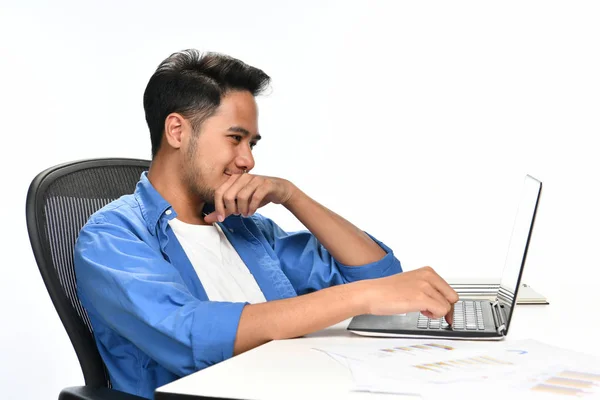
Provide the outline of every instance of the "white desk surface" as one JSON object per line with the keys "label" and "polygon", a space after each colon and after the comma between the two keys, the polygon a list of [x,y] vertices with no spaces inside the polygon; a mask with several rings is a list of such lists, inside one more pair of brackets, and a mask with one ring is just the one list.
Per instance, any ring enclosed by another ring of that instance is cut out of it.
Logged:
{"label": "white desk surface", "polygon": [[[359,336],[346,331],[349,320],[302,338],[271,342],[157,389],[157,393],[164,393],[236,399],[304,399],[311,398],[344,399],[374,399],[415,398],[397,395],[352,392],[352,377],[347,369],[324,353],[311,349],[323,345],[358,343],[365,340],[379,340]],[[517,305],[505,342],[531,338],[550,344],[600,357],[600,347],[597,340],[598,334],[592,327],[599,325],[590,312],[597,313],[597,309],[587,304],[578,304],[572,297],[562,302],[550,299],[551,305]],[[575,331],[573,326],[579,321],[583,327]],[[491,347],[498,344],[493,342],[484,342]],[[449,398],[455,397],[449,393]]]}

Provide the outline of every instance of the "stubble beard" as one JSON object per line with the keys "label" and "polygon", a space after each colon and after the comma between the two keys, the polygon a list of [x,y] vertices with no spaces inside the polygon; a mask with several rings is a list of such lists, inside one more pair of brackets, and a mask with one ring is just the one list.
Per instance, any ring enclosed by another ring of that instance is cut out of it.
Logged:
{"label": "stubble beard", "polygon": [[189,150],[186,155],[186,161],[183,170],[185,178],[185,182],[189,192],[200,201],[205,203],[212,204],[214,203],[215,191],[207,185],[201,169],[196,162],[196,148],[195,143],[192,143]]}

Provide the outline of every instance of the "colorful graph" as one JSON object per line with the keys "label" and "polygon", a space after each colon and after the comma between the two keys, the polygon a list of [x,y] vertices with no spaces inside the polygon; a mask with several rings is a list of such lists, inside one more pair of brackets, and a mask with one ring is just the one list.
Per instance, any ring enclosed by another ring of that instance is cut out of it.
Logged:
{"label": "colorful graph", "polygon": [[537,384],[530,389],[534,391],[550,393],[569,396],[587,396],[600,394],[600,374],[596,374],[570,370],[564,370],[551,377],[547,378],[541,383]]}
{"label": "colorful graph", "polygon": [[455,350],[455,348],[448,345],[436,343],[430,343],[426,344],[421,344],[406,346],[402,346],[387,348],[380,349],[381,352],[390,353],[403,353],[417,355],[414,353],[419,352],[437,350],[448,351]]}
{"label": "colorful graph", "polygon": [[477,367],[502,366],[513,365],[513,363],[489,356],[485,355],[481,356],[478,356],[460,359],[449,360],[437,362],[413,365],[416,369],[431,371],[438,373],[444,373],[452,370]]}

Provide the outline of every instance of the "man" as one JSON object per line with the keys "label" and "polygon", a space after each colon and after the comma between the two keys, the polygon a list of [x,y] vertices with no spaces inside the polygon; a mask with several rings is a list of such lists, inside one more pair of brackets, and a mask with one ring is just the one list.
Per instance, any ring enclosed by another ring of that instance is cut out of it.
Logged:
{"label": "man", "polygon": [[[190,50],[173,54],[162,62],[148,83],[143,100],[152,143],[152,163],[148,172],[142,175],[134,194],[120,198],[93,215],[80,233],[75,250],[75,264],[79,296],[90,317],[99,351],[107,367],[115,389],[150,398],[157,387],[275,339],[292,338],[308,334],[360,314],[391,314],[418,311],[435,318],[451,318],[452,304],[458,300],[456,293],[429,267],[400,274],[402,267],[389,248],[315,201],[286,179],[251,174],[255,162],[251,151],[259,139],[255,97],[270,83],[266,73],[227,56]],[[282,204],[309,230],[288,234],[269,219],[255,212],[268,203]]]}

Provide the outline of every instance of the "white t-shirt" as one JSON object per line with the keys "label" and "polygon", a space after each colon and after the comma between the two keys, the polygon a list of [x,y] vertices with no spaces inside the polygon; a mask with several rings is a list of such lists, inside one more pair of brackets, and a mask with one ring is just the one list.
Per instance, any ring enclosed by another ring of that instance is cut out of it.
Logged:
{"label": "white t-shirt", "polygon": [[254,277],[222,231],[218,224],[208,225],[196,225],[183,222],[175,218],[169,221],[171,227],[194,268],[210,301],[215,301],[260,303],[266,300]]}

